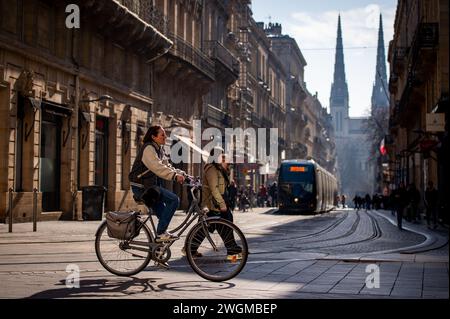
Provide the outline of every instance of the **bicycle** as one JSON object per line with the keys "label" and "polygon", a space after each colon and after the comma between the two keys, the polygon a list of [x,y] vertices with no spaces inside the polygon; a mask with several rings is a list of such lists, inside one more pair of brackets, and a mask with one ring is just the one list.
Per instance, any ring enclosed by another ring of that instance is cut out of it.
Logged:
{"label": "bicycle", "polygon": [[[208,209],[200,209],[199,199],[195,194],[202,189],[199,179],[190,178],[191,182],[183,186],[191,186],[192,201],[187,214],[182,223],[170,232],[180,237],[197,218],[198,222],[191,228],[186,237],[183,250],[191,267],[197,274],[205,279],[217,282],[229,280],[239,274],[246,264],[248,256],[248,247],[246,239],[243,233],[235,224],[219,217],[207,217]],[[141,215],[138,211],[136,233],[130,240],[119,240],[108,236],[106,219],[99,227],[95,236],[95,249],[98,260],[107,271],[119,276],[132,276],[145,269],[152,259],[159,265],[164,265],[171,259],[171,252],[170,248],[176,240],[169,241],[160,243],[156,241],[156,228],[152,216],[152,210],[140,199],[134,199],[143,204],[148,212],[148,216]],[[152,229],[146,224],[150,221]]]}

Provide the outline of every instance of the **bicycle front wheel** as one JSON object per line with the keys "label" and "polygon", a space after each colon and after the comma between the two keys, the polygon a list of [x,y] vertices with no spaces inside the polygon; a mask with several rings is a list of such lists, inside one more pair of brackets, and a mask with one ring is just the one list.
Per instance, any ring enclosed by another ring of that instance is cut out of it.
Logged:
{"label": "bicycle front wheel", "polygon": [[96,234],[95,247],[96,253],[99,261],[105,269],[114,274],[120,276],[131,276],[136,274],[143,270],[147,266],[151,259],[152,254],[150,248],[151,237],[148,229],[146,225],[143,225],[138,235],[131,240],[128,241],[112,238],[108,236],[106,220],[100,226]]}
{"label": "bicycle front wheel", "polygon": [[204,222],[201,222],[195,225],[188,234],[185,245],[186,255],[189,263],[195,272],[202,277],[208,280],[217,282],[229,280],[239,274],[246,264],[248,256],[248,248],[246,239],[241,230],[235,224],[223,219],[208,219]]}

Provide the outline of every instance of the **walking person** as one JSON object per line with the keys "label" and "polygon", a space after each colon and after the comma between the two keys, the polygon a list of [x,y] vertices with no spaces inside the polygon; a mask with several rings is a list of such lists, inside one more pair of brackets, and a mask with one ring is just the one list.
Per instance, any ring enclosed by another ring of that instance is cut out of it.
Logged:
{"label": "walking person", "polygon": [[233,180],[228,188],[229,199],[230,201],[230,207],[229,207],[232,212],[235,210],[237,197],[237,187],[235,181]]}
{"label": "walking person", "polygon": [[371,198],[369,194],[366,194],[365,197],[366,211],[369,210],[371,210],[371,206],[372,202]]}
{"label": "walking person", "polygon": [[344,194],[341,196],[341,198],[342,208],[346,208],[345,204],[346,200],[346,198]]}
{"label": "walking person", "polygon": [[419,206],[420,198],[420,193],[417,189],[414,183],[411,183],[408,190],[408,195],[410,203],[410,207],[409,205],[410,211],[410,220],[415,223],[419,222],[421,218],[420,217],[418,206]]}
{"label": "walking person", "polygon": [[399,229],[399,230],[403,230],[402,225],[403,213],[407,204],[407,191],[403,182],[401,182],[398,188],[393,192],[394,204],[396,209],[397,217],[397,225]]}
{"label": "walking person", "polygon": [[[201,206],[204,208],[209,208],[208,217],[220,217],[233,223],[233,215],[231,209],[230,199],[228,191],[228,187],[230,184],[230,173],[227,160],[223,149],[219,147],[215,147],[210,154],[210,158],[204,168],[204,171],[202,183],[202,201]],[[225,229],[217,229],[219,234],[222,239],[227,250],[227,260],[242,258],[242,248],[238,246],[235,240],[234,235],[230,228]],[[205,238],[195,238],[198,243],[197,249]],[[201,257],[201,255],[198,251],[193,251],[193,256]],[[208,229],[212,232],[216,230],[216,229]]]}
{"label": "walking person", "polygon": [[438,224],[437,216],[438,196],[438,191],[435,189],[432,181],[429,181],[428,184],[427,188],[425,192],[425,196],[426,216],[428,228],[431,228],[431,217],[433,221],[433,228],[436,229]]}

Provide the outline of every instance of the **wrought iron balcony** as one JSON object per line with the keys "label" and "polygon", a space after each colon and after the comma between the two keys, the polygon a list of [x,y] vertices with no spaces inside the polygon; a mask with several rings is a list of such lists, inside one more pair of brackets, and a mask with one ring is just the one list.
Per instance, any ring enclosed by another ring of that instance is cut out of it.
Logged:
{"label": "wrought iron balcony", "polygon": [[127,8],[141,18],[141,19],[155,27],[159,31],[165,35],[167,35],[169,31],[169,19],[160,11],[152,5],[152,1],[146,0],[119,0],[118,2],[125,6]]}
{"label": "wrought iron balcony", "polygon": [[212,59],[218,61],[236,77],[236,80],[239,75],[239,63],[236,57],[234,57],[232,53],[219,42],[217,41],[205,41],[204,45],[206,54]]}
{"label": "wrought iron balcony", "polygon": [[194,47],[189,43],[182,38],[173,34],[174,33],[169,33],[168,36],[171,41],[172,39],[173,45],[170,50],[170,54],[171,54],[189,63],[195,67],[205,75],[211,79],[215,81],[215,67],[213,62],[202,52],[198,49]]}
{"label": "wrought iron balcony", "polygon": [[[154,25],[154,21],[147,21],[143,19],[141,13],[145,12],[150,13],[153,9],[149,5],[150,1],[131,1],[123,0],[121,1],[76,1],[82,8],[85,13],[90,15],[99,31],[101,33],[110,38],[119,45],[129,48],[141,55],[150,60],[166,52],[172,44],[170,40],[159,30]],[[147,4],[146,8],[143,4]]]}

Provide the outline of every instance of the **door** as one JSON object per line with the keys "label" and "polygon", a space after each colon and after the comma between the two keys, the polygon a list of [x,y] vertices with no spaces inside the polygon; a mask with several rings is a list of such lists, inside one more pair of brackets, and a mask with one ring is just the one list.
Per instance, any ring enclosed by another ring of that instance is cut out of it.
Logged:
{"label": "door", "polygon": [[40,151],[40,190],[42,193],[42,212],[59,211],[60,209],[60,176],[61,160],[60,156],[61,148],[61,118],[53,114],[43,111],[42,113]]}

